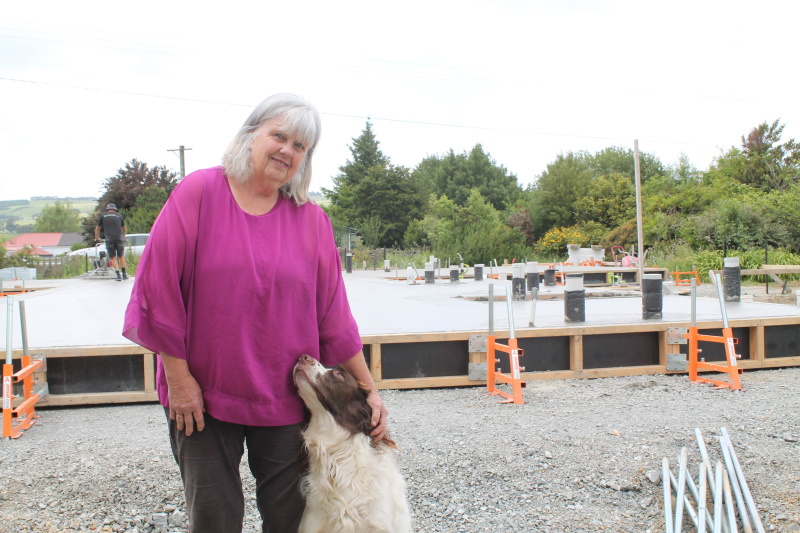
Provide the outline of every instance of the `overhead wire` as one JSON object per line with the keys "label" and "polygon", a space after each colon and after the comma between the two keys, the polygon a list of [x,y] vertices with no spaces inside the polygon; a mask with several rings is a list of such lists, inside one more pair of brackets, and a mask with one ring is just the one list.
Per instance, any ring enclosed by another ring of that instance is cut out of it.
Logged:
{"label": "overhead wire", "polygon": [[[413,124],[426,126],[443,127],[531,135],[615,141],[622,141],[629,142],[628,138],[574,134],[554,132],[544,132],[515,128],[504,128],[417,120],[341,113],[321,112],[321,115],[364,120]],[[58,83],[5,77],[0,76],[0,80],[5,81],[40,85],[124,95],[172,100],[206,104],[222,105],[251,108],[256,104],[248,103],[224,102],[220,101],[129,91],[91,87]],[[706,146],[718,146],[717,144],[680,141],[669,141],[648,139],[647,141],[651,143]]]}

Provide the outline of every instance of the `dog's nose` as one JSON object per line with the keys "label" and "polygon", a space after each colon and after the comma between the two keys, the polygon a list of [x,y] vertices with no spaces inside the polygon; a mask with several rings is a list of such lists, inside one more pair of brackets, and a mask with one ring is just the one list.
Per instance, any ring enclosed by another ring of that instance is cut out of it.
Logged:
{"label": "dog's nose", "polygon": [[310,355],[306,354],[300,355],[299,362],[305,363],[309,363],[313,361],[313,359]]}

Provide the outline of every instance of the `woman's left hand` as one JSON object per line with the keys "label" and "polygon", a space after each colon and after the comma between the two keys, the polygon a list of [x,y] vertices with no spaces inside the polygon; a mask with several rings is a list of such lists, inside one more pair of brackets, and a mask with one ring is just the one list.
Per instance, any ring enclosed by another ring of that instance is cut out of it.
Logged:
{"label": "woman's left hand", "polygon": [[370,405],[372,409],[372,423],[373,429],[370,435],[375,443],[379,442],[386,435],[387,429],[388,410],[387,409],[376,390],[372,390],[367,397],[367,401]]}

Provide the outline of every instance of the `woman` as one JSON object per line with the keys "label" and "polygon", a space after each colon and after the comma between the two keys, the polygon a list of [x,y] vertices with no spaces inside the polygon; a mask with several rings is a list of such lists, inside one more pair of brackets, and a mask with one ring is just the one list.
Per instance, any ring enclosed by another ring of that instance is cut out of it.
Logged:
{"label": "woman", "polygon": [[329,367],[340,363],[371,389],[369,400],[373,410],[373,437],[378,440],[385,433],[387,412],[376,390],[364,358],[358,329],[349,308],[330,221],[318,205],[308,202],[312,157],[320,135],[320,116],[314,107],[295,95],[277,94],[259,104],[241,128],[223,157],[223,166],[193,172],[176,187],[154,225],[138,269],[123,332],[126,337],[160,355],[157,373],[158,397],[168,414],[171,445],[183,479],[191,532],[241,532],[244,506],[239,467],[246,441],[250,469],[255,478],[257,502],[265,532],[295,532],[305,505],[297,484],[301,475],[301,426],[305,413],[290,374],[299,355],[310,354]]}

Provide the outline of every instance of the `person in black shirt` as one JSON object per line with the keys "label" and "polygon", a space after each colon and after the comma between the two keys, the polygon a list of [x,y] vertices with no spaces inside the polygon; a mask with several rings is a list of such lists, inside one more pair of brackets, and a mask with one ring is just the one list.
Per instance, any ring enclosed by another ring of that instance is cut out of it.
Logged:
{"label": "person in black shirt", "polygon": [[[95,240],[100,241],[100,231],[102,227],[105,237],[105,241],[111,267],[115,270],[117,281],[126,280],[128,279],[126,272],[126,260],[124,254],[124,246],[126,235],[126,228],[123,216],[118,211],[115,204],[108,204],[105,211],[99,217],[95,230]],[[118,262],[117,258],[119,258],[119,265],[121,268],[121,274],[118,266]]]}

